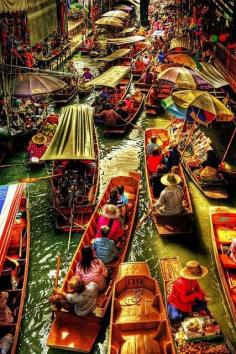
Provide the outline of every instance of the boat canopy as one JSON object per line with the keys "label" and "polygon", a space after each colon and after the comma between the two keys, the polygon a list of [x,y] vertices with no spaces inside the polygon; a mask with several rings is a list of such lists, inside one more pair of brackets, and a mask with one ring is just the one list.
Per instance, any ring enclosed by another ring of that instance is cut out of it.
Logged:
{"label": "boat canopy", "polygon": [[121,45],[130,44],[142,41],[145,41],[146,38],[143,36],[135,35],[137,36],[133,36],[121,38],[115,38],[107,39],[107,42],[111,43],[115,45]]}
{"label": "boat canopy", "polygon": [[92,80],[85,84],[85,86],[95,85],[96,86],[105,86],[113,88],[115,88],[120,82],[127,74],[130,70],[129,66],[113,66],[108,70],[98,77]]}
{"label": "boat canopy", "polygon": [[130,53],[131,49],[127,48],[123,48],[116,50],[116,51],[109,55],[101,58],[95,59],[97,60],[106,62],[110,62],[119,58],[121,58],[125,56]]}
{"label": "boat canopy", "polygon": [[48,148],[40,160],[95,160],[94,141],[94,122],[93,117],[94,113],[94,109],[86,105],[71,105],[69,106],[63,107],[60,113],[60,120],[55,134]]}
{"label": "boat canopy", "polygon": [[190,42],[188,38],[184,37],[176,37],[172,39],[171,42],[170,46],[170,50],[178,48],[191,49],[190,44]]}
{"label": "boat canopy", "polygon": [[129,34],[135,31],[136,29],[136,27],[127,27],[129,28],[124,28],[126,29],[122,30],[121,34]]}
{"label": "boat canopy", "polygon": [[49,0],[2,0],[4,1],[0,1],[0,13],[6,12],[5,13],[9,12],[11,13],[21,11],[26,11],[37,6],[39,6],[47,2]]}
{"label": "boat canopy", "polygon": [[15,184],[11,185],[4,185],[0,186],[0,274],[3,268],[4,262],[8,249],[10,241],[11,236],[11,232],[16,219],[17,212],[18,212],[22,196],[25,190],[26,184]]}
{"label": "boat canopy", "polygon": [[200,64],[201,68],[195,68],[194,70],[198,73],[205,79],[215,88],[219,88],[225,86],[229,84],[226,80],[224,76],[220,73],[218,69],[215,68],[212,64],[204,62],[201,62]]}

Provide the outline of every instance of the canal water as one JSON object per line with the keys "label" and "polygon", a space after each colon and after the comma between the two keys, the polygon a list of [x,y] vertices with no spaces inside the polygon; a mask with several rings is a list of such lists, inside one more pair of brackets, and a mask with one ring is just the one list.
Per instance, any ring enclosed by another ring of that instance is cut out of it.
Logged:
{"label": "canal water", "polygon": [[[60,254],[62,264],[61,268],[60,277],[62,281],[82,234],[73,234],[70,253],[67,253],[68,234],[56,232],[54,228],[54,217],[51,199],[51,193],[49,181],[43,179],[41,182],[29,184],[27,188],[30,200],[31,228],[31,245],[30,268],[28,282],[27,295],[19,343],[18,354],[54,354],[67,352],[47,348],[46,342],[51,322],[51,313],[48,298],[51,295],[55,273],[55,257]],[[140,229],[134,232],[126,259],[128,261],[147,261],[152,275],[157,279],[162,288],[159,263],[160,258],[178,256],[183,265],[190,259],[196,259],[209,268],[209,275],[200,282],[210,298],[209,307],[222,329],[225,335],[229,338],[236,348],[236,332],[222,290],[213,256],[209,218],[209,207],[219,204],[207,200],[190,180],[188,181],[195,214],[195,232],[190,236],[165,238],[160,237],[150,219],[146,220]],[[144,168],[143,145],[143,134],[137,129],[132,130],[122,138],[116,139],[104,138],[102,134],[102,128],[98,128],[101,156],[101,166],[100,171],[101,175],[100,194],[111,177],[135,170],[140,170],[142,174],[142,184],[139,201],[137,220],[147,211],[148,202]],[[10,167],[0,168],[0,178],[1,184],[18,182],[21,178],[45,176],[48,172],[45,167],[32,171],[26,164],[26,153],[23,145],[13,156],[3,161]],[[145,129],[151,127],[167,127],[169,120],[165,117],[148,118],[143,111],[136,124]],[[109,315],[105,322],[103,330],[93,351],[94,354],[106,354],[109,330]],[[212,129],[209,134],[217,143],[217,149],[222,151],[222,134]],[[96,74],[97,66],[77,56],[74,60],[79,70],[85,65],[92,65]],[[234,208],[236,201],[236,195],[234,191],[231,201],[222,204]],[[90,103],[91,97],[86,99],[86,103]],[[50,164],[47,168],[50,172]]]}

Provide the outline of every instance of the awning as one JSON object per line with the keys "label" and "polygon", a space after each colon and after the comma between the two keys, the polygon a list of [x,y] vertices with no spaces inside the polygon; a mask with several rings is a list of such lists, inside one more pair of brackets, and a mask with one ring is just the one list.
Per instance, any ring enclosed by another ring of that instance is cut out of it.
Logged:
{"label": "awning", "polygon": [[93,85],[98,86],[105,86],[113,88],[115,88],[119,83],[127,74],[130,70],[129,66],[113,66],[108,70],[98,77],[92,80],[85,84],[85,85],[89,86]]}
{"label": "awning", "polygon": [[7,12],[13,13],[12,12],[26,11],[31,8],[41,5],[49,0],[1,0],[0,3],[0,13]]}
{"label": "awning", "polygon": [[129,28],[125,28],[122,32],[119,33],[124,34],[129,34],[135,31],[136,29],[136,27],[127,27]]}
{"label": "awning", "polygon": [[201,62],[200,65],[201,65],[201,69],[199,69],[195,68],[194,71],[196,71],[198,73],[205,79],[215,88],[219,88],[225,86],[229,84],[226,80],[225,78],[213,65],[209,63]]}
{"label": "awning", "polygon": [[96,58],[96,60],[101,61],[107,62],[111,62],[112,61],[125,56],[130,53],[131,49],[126,48],[122,48],[117,50],[111,54],[107,56],[100,58]]}
{"label": "awning", "polygon": [[190,42],[188,38],[184,37],[176,37],[172,39],[171,42],[170,46],[170,50],[174,49],[179,48],[191,49],[190,44]]}
{"label": "awning", "polygon": [[63,107],[60,113],[60,120],[55,134],[49,146],[41,160],[93,160],[96,158],[94,148],[94,109],[86,105],[74,105]]}
{"label": "awning", "polygon": [[117,45],[121,45],[130,44],[142,41],[145,41],[146,38],[143,36],[142,36],[136,35],[138,36],[133,36],[121,38],[115,38],[107,39],[107,42]]}
{"label": "awning", "polygon": [[4,185],[0,186],[0,274],[2,270],[4,262],[8,249],[10,241],[12,228],[15,222],[16,216],[20,206],[21,198],[25,189],[26,184],[15,184],[10,186]]}

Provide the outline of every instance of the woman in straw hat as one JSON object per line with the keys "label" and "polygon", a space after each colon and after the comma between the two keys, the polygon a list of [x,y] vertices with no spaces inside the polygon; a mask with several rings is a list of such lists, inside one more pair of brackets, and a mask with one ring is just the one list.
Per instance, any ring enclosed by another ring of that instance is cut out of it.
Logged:
{"label": "woman in straw hat", "polygon": [[106,238],[111,239],[117,242],[121,239],[124,233],[124,232],[120,218],[120,212],[117,206],[110,204],[106,204],[103,208],[102,215],[99,216],[97,227],[97,231],[96,238],[101,236],[101,230],[102,226],[109,226],[110,230],[109,234]]}
{"label": "woman in straw hat", "polygon": [[42,157],[47,148],[46,144],[47,140],[46,136],[40,133],[37,134],[33,136],[30,144],[27,149],[27,150],[29,154],[30,160],[32,160],[32,161],[37,159],[38,160]]}
{"label": "woman in straw hat", "polygon": [[193,312],[207,311],[206,297],[197,280],[204,277],[208,274],[208,269],[205,267],[200,265],[198,261],[192,260],[187,262],[186,266],[180,271],[180,277],[174,281],[171,291],[168,297],[168,315],[171,321],[176,321],[181,320],[189,314]]}
{"label": "woman in straw hat", "polygon": [[180,214],[184,212],[183,201],[183,191],[182,187],[178,185],[181,181],[181,177],[178,175],[173,173],[169,173],[161,177],[161,183],[166,186],[164,190],[161,193],[159,198],[155,204],[154,207],[155,212],[160,214],[169,215],[176,215]]}

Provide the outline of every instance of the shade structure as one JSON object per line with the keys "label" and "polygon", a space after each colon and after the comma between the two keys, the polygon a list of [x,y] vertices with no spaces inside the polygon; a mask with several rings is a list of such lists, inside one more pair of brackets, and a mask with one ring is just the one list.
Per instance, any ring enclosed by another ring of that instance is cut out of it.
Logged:
{"label": "shade structure", "polygon": [[98,61],[110,62],[115,60],[119,58],[121,58],[129,54],[131,50],[132,49],[126,48],[122,48],[120,49],[119,49],[115,51],[111,54],[105,57],[100,58],[96,58],[97,62]]}
{"label": "shade structure", "polygon": [[206,120],[205,121],[206,125],[210,123],[215,118],[219,121],[234,121],[234,114],[220,101],[217,98],[205,91],[193,90],[186,90],[177,92],[172,94],[172,98],[175,104],[185,109],[190,109],[188,108],[194,107],[204,112],[209,113],[205,115]]}
{"label": "shade structure", "polygon": [[169,68],[176,67],[182,67],[182,65],[181,64],[169,63],[167,64],[161,64],[156,67],[154,71],[158,73],[160,73]]}
{"label": "shade structure", "polygon": [[194,71],[186,68],[184,67],[170,67],[161,72],[158,76],[159,80],[162,80],[170,82],[174,84],[176,88],[183,89],[190,89],[203,88],[209,88],[211,87],[210,83],[209,83],[198,74]]}
{"label": "shade structure", "polygon": [[123,27],[123,23],[122,20],[114,17],[103,17],[101,18],[94,23],[97,25],[102,26],[119,27]]}
{"label": "shade structure", "polygon": [[129,34],[135,31],[137,29],[134,27],[127,27],[129,28],[124,28],[126,29],[122,30],[121,34]]}
{"label": "shade structure", "polygon": [[4,185],[0,186],[0,274],[2,270],[5,258],[10,243],[11,231],[16,219],[17,212],[18,212],[22,196],[26,187],[26,184],[15,184],[11,185]]}
{"label": "shade structure", "polygon": [[171,40],[170,49],[171,50],[178,48],[182,48],[190,50],[191,48],[189,39],[186,37],[176,37]]}
{"label": "shade structure", "polygon": [[186,54],[182,53],[178,54],[170,54],[167,56],[168,60],[169,60],[174,63],[177,64],[183,65],[191,68],[195,68],[196,66],[196,64],[192,57]]}
{"label": "shade structure", "polygon": [[113,66],[108,70],[98,77],[92,80],[85,84],[85,86],[88,85],[88,86],[92,85],[99,86],[105,86],[113,88],[115,88],[123,78],[127,75],[130,70],[130,67],[128,66]]}
{"label": "shade structure", "polygon": [[109,11],[103,14],[102,17],[114,17],[119,19],[123,19],[124,20],[128,18],[128,16],[127,12],[120,10],[111,10],[113,11]]}
{"label": "shade structure", "polygon": [[205,79],[209,82],[210,82],[213,87],[215,88],[219,88],[225,86],[229,84],[223,75],[224,74],[221,74],[219,70],[215,68],[215,66],[209,63],[201,62],[200,65],[200,69],[195,68],[194,70],[198,73]]}
{"label": "shade structure", "polygon": [[94,141],[94,136],[95,132],[94,123],[94,109],[86,105],[73,105],[62,108],[60,115],[60,120],[55,134],[48,148],[40,160],[95,160]]}
{"label": "shade structure", "polygon": [[113,44],[116,45],[123,45],[130,44],[142,41],[145,41],[146,38],[143,36],[136,35],[136,36],[125,37],[121,38],[115,38],[107,39],[108,42]]}
{"label": "shade structure", "polygon": [[57,91],[66,87],[67,85],[65,82],[55,77],[47,75],[33,74],[22,74],[17,76],[15,84],[14,95],[16,97],[27,97],[36,95],[40,95],[47,94]]}
{"label": "shade structure", "polygon": [[173,100],[172,96],[170,96],[165,99],[161,101],[161,104],[164,109],[170,114],[171,114],[177,118],[185,120],[187,120],[187,117],[188,109],[177,106]]}

